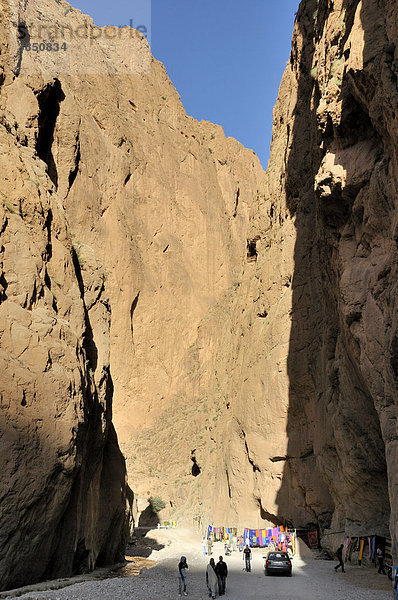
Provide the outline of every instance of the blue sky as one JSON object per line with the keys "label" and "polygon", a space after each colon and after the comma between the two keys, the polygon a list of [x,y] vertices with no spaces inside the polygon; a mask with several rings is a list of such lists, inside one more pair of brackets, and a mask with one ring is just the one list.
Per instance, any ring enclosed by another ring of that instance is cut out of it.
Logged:
{"label": "blue sky", "polygon": [[171,79],[178,91],[187,113],[198,119],[204,119],[223,125],[226,134],[234,137],[248,147],[254,149],[265,168],[268,160],[272,123],[272,112],[281,78],[289,57],[294,18],[300,0],[244,0],[155,0],[115,0],[108,2],[101,0],[72,0],[73,6],[92,16],[97,25],[128,25],[131,18],[135,27],[142,25],[147,27],[153,55],[164,63]]}

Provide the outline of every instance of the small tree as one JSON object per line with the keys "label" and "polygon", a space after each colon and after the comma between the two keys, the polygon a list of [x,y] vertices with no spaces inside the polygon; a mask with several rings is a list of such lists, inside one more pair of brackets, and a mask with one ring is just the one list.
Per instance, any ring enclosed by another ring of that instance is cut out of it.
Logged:
{"label": "small tree", "polygon": [[158,513],[159,512],[166,507],[166,503],[159,497],[161,496],[156,496],[154,497],[150,497],[149,501],[152,509],[154,513]]}

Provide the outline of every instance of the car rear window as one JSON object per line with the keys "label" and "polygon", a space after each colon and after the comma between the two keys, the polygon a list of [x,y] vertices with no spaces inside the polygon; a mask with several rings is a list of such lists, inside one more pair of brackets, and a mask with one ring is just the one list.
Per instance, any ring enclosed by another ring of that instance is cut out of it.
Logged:
{"label": "car rear window", "polygon": [[271,553],[268,555],[268,559],[272,559],[271,560],[279,558],[285,559],[289,557],[288,556],[286,553],[282,552],[273,552],[275,553]]}

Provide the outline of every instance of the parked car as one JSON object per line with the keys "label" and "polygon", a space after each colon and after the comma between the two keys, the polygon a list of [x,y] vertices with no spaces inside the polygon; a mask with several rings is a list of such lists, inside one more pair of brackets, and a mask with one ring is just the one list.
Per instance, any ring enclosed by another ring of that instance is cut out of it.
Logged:
{"label": "parked car", "polygon": [[273,573],[284,573],[290,576],[292,575],[292,563],[290,558],[287,552],[277,551],[270,551],[265,558],[265,574],[269,575]]}

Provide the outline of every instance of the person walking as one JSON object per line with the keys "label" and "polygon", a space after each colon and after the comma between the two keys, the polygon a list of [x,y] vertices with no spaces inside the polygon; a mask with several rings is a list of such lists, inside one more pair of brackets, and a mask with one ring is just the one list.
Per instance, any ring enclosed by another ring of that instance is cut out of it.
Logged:
{"label": "person walking", "polygon": [[226,584],[226,579],[228,574],[228,570],[227,565],[223,560],[223,556],[219,556],[219,561],[215,567],[215,571],[218,580],[219,594],[221,596],[225,594]]}
{"label": "person walking", "polygon": [[247,542],[246,545],[243,551],[243,558],[245,561],[245,566],[246,572],[251,572],[251,551],[249,546]]}
{"label": "person walking", "polygon": [[379,566],[378,573],[378,574],[382,574],[386,575],[386,573],[384,567],[384,555],[382,550],[379,546],[376,551],[376,554]]}
{"label": "person walking", "polygon": [[232,537],[232,550],[234,553],[237,549],[237,537],[238,536],[234,535]]}
{"label": "person walking", "polygon": [[203,554],[205,557],[206,553],[206,537],[203,537],[202,544],[202,548]]}
{"label": "person walking", "polygon": [[334,568],[337,573],[338,568],[341,567],[342,569],[342,573],[344,573],[345,572],[343,558],[343,549],[344,547],[342,543],[338,549],[337,548],[336,554],[339,561],[339,564],[334,567]]}
{"label": "person walking", "polygon": [[217,588],[218,580],[215,570],[215,562],[213,558],[211,558],[206,570],[206,583],[209,593],[209,597],[216,598],[216,592]]}
{"label": "person walking", "polygon": [[207,541],[207,552],[209,556],[212,554],[212,541],[210,537],[209,537]]}
{"label": "person walking", "polygon": [[186,561],[186,557],[182,555],[180,561],[178,565],[179,573],[179,596],[183,595],[186,596],[188,595],[186,591],[186,569],[188,569],[188,565]]}

